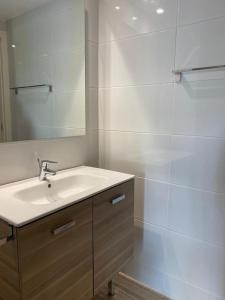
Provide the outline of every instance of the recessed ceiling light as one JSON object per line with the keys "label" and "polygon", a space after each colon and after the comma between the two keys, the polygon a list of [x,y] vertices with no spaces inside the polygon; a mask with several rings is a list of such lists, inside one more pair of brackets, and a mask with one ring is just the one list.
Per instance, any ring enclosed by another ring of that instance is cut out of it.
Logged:
{"label": "recessed ceiling light", "polygon": [[156,10],[157,14],[163,14],[164,13],[164,9],[162,8],[157,8]]}
{"label": "recessed ceiling light", "polygon": [[16,48],[16,45],[14,44],[11,45],[12,48]]}
{"label": "recessed ceiling light", "polygon": [[116,11],[117,10],[120,10],[120,6],[115,6]]}
{"label": "recessed ceiling light", "polygon": [[137,19],[136,15],[135,17],[134,15],[132,18],[133,21],[136,21]]}

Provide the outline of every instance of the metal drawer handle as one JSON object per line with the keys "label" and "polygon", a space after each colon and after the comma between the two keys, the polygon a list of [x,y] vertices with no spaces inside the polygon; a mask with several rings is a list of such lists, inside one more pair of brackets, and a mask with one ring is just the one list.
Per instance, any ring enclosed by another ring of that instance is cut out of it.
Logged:
{"label": "metal drawer handle", "polygon": [[52,234],[54,235],[58,235],[62,233],[75,226],[76,224],[76,222],[74,221],[72,221],[59,227],[53,230],[52,229]]}
{"label": "metal drawer handle", "polygon": [[115,205],[123,201],[123,199],[124,201],[126,197],[125,194],[123,194],[111,200],[111,204],[114,205]]}

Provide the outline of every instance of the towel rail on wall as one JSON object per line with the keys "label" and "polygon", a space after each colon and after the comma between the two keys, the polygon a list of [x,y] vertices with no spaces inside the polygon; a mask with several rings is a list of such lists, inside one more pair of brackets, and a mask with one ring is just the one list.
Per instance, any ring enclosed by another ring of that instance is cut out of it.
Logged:
{"label": "towel rail on wall", "polygon": [[216,70],[225,69],[225,65],[218,65],[214,66],[202,67],[193,68],[189,68],[183,69],[173,70],[174,75],[175,73],[176,79],[176,83],[181,82],[182,78],[182,74],[185,73],[199,71]]}
{"label": "towel rail on wall", "polygon": [[15,92],[15,94],[18,94],[19,89],[26,89],[35,88],[46,87],[50,90],[48,91],[51,92],[53,91],[53,86],[48,84],[40,84],[42,85],[37,85],[23,86],[13,87],[9,89],[16,91]]}

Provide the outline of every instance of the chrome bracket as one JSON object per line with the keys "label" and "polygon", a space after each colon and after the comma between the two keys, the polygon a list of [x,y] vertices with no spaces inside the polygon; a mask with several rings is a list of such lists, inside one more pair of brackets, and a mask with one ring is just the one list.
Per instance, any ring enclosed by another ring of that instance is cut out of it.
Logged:
{"label": "chrome bracket", "polygon": [[172,71],[175,76],[175,80],[177,84],[178,83],[181,82],[182,78],[182,74],[186,72],[191,73],[189,72],[194,72],[211,71],[218,71],[223,70],[225,69],[225,65],[214,65],[216,66],[199,67],[190,68],[182,69],[177,69]]}
{"label": "chrome bracket", "polygon": [[178,72],[174,71],[175,79],[176,83],[180,83],[182,79],[182,72]]}

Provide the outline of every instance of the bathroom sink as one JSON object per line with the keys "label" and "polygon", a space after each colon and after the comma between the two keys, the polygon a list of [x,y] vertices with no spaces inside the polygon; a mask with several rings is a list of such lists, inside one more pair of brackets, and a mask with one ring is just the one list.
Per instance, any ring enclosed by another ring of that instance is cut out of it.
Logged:
{"label": "bathroom sink", "polygon": [[48,176],[48,181],[40,181],[38,177],[33,178],[5,185],[0,187],[0,218],[13,225],[19,227],[24,225],[76,203],[89,198],[105,190],[129,180],[135,176],[97,168],[82,166],[57,172],[56,176]]}
{"label": "bathroom sink", "polygon": [[63,176],[56,176],[51,178],[47,181],[37,182],[36,184],[21,190],[15,193],[15,197],[21,201],[35,205],[47,205],[53,202],[58,201],[67,200],[69,201],[79,194],[81,194],[88,191],[97,185],[104,183],[108,179],[101,176],[82,174],[75,174],[77,175]]}

